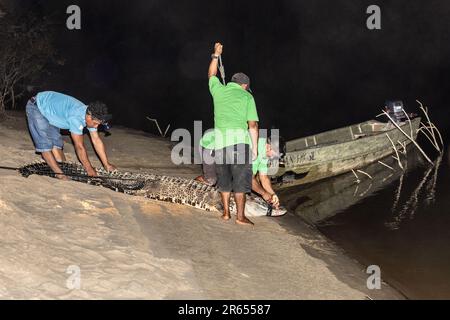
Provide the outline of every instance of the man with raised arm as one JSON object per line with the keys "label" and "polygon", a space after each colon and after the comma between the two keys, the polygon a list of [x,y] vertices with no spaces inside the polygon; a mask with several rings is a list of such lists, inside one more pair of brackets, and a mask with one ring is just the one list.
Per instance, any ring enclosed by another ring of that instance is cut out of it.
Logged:
{"label": "man with raised arm", "polygon": [[211,61],[208,72],[209,88],[214,104],[214,121],[215,125],[214,136],[215,160],[216,164],[217,186],[221,194],[224,211],[222,217],[225,221],[230,219],[229,203],[231,194],[233,191],[237,209],[237,218],[236,223],[246,225],[254,225],[245,215],[245,194],[251,192],[252,182],[252,161],[257,158],[258,124],[258,116],[254,99],[250,92],[250,78],[243,73],[236,73],[227,85],[222,84],[217,76],[218,64],[218,58],[222,54],[223,46],[217,42],[214,47],[214,52],[211,56]]}
{"label": "man with raised arm", "polygon": [[28,101],[26,108],[29,129],[35,146],[36,152],[41,153],[43,158],[59,179],[67,180],[58,164],[66,160],[63,150],[63,141],[60,133],[60,129],[69,129],[78,158],[86,170],[89,176],[96,176],[97,174],[88,157],[84,143],[83,129],[88,128],[93,146],[101,161],[104,167],[108,171],[113,171],[117,168],[109,162],[105,147],[97,131],[97,127],[110,119],[106,106],[99,102],[92,103],[87,105],[72,97],[61,93],[49,91],[39,93]]}

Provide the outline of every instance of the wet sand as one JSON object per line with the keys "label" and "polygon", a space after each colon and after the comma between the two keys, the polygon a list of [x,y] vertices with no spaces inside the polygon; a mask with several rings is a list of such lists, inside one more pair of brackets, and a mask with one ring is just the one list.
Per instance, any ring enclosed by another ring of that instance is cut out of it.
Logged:
{"label": "wet sand", "polygon": [[[263,217],[254,219],[256,226],[252,228],[236,225],[233,221],[223,222],[218,214],[174,204],[160,202],[129,196],[98,187],[37,176],[23,178],[13,171],[0,170],[0,298],[7,299],[196,299],[366,299],[402,299],[401,295],[385,284],[378,290],[367,290],[365,269],[324,238],[316,231],[291,214],[279,219]],[[194,178],[201,168],[194,166],[174,166],[170,161],[170,141],[132,130],[118,127],[105,140],[112,162],[123,170],[140,170]],[[10,114],[10,119],[0,124],[0,165],[16,167],[41,158],[34,153],[22,113]],[[66,270],[73,265],[81,271],[81,287],[77,290],[67,286],[71,276]],[[72,145],[66,143],[65,150],[69,160],[76,161]],[[95,159],[89,142],[87,142],[91,160]],[[96,159],[94,165],[100,165]]]}

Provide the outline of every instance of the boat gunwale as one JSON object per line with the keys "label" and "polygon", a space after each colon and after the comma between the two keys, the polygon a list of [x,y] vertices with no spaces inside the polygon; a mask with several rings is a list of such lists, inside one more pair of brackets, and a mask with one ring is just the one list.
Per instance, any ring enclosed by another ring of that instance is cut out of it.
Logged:
{"label": "boat gunwale", "polygon": [[[373,134],[362,136],[356,139],[348,140],[342,142],[338,142],[329,144],[318,144],[304,149],[300,149],[292,151],[286,151],[286,155],[300,152],[304,152],[310,150],[317,149],[321,148],[334,147],[338,145],[341,145],[363,141],[367,139],[376,137],[383,133],[387,133],[391,132],[395,130],[399,130],[395,125],[392,129],[384,131],[377,132]],[[419,125],[420,125],[421,117],[417,117],[411,120],[411,124],[413,128],[417,130]],[[374,120],[370,120],[361,123],[331,130],[323,132],[323,133],[327,133],[347,128],[369,122]],[[318,134],[314,135],[291,140],[286,143],[297,140],[308,139],[306,138],[317,136]],[[400,126],[403,129],[404,126],[408,125],[408,122],[406,122]],[[417,128],[412,124],[417,122]],[[418,134],[413,132],[414,136]],[[406,136],[405,139],[409,140]]]}

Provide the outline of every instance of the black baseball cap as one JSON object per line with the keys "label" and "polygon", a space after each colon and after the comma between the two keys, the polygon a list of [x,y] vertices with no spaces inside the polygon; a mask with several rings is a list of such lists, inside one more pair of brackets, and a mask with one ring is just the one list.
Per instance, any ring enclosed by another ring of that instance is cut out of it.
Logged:
{"label": "black baseball cap", "polygon": [[95,101],[97,102],[90,103],[87,108],[86,112],[93,118],[98,120],[102,122],[102,124],[105,124],[112,119],[112,115],[108,113],[108,110],[105,104],[101,102]]}
{"label": "black baseball cap", "polygon": [[247,90],[250,92],[252,92],[250,88],[250,78],[244,73],[240,72],[233,75],[231,79],[231,82],[234,82],[238,84],[246,84],[248,85]]}

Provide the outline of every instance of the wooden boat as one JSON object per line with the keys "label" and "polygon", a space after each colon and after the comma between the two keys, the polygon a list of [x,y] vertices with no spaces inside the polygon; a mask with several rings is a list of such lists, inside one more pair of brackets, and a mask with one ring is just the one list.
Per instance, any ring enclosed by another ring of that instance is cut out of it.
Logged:
{"label": "wooden boat", "polygon": [[[286,143],[286,153],[278,165],[278,170],[274,170],[276,166],[269,168],[274,171],[269,172],[275,182],[277,188],[309,183],[361,168],[379,160],[393,153],[394,149],[387,135],[395,144],[397,149],[402,149],[401,145],[407,145],[412,142],[398,129],[391,123],[387,123],[371,120],[365,122],[297,139],[291,140]],[[417,117],[408,122],[399,123],[401,129],[416,140],[421,118]]]}

